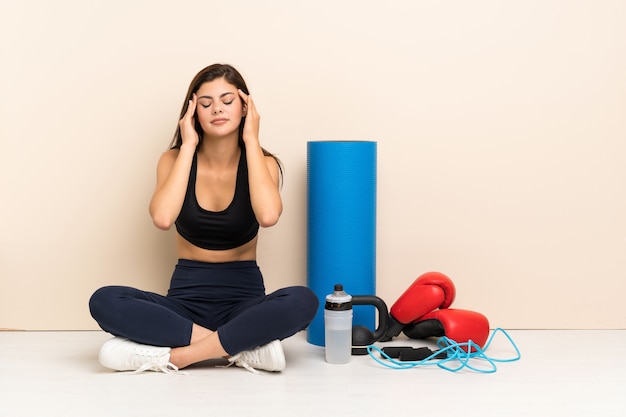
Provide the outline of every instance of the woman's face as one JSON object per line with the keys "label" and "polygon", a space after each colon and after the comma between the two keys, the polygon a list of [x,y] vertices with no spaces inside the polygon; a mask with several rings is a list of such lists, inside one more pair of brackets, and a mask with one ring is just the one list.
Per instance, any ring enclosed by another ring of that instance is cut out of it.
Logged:
{"label": "woman's face", "polygon": [[245,110],[237,88],[228,82],[223,78],[219,78],[212,81],[202,84],[196,93],[198,102],[196,110],[196,115],[205,135],[222,137],[233,133],[237,133],[243,116],[245,115]]}

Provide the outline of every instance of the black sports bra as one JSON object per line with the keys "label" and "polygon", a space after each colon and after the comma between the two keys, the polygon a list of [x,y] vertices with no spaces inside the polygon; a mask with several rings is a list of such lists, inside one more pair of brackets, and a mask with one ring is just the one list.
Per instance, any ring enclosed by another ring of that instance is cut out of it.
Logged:
{"label": "black sports bra", "polygon": [[196,197],[197,153],[193,157],[186,195],[179,215],[175,223],[178,233],[186,240],[198,247],[211,250],[224,250],[238,247],[250,241],[257,235],[259,226],[252,208],[249,191],[248,173],[244,146],[242,148],[237,173],[235,191],[233,199],[225,210],[216,212],[203,209],[199,204]]}

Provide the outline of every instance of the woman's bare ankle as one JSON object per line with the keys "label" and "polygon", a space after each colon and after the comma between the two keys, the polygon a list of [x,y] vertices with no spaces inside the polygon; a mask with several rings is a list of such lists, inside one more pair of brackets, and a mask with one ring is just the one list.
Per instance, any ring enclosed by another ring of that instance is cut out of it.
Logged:
{"label": "woman's bare ankle", "polygon": [[187,346],[182,347],[172,348],[170,352],[170,363],[171,363],[181,369],[190,365],[207,360],[227,357],[228,355],[221,345],[217,332],[211,332],[209,335]]}

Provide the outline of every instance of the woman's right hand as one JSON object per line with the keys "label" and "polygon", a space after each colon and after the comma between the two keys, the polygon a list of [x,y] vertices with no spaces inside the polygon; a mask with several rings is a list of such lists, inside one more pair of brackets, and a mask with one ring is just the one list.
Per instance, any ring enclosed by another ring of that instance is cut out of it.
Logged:
{"label": "woman's right hand", "polygon": [[194,93],[189,101],[188,107],[186,112],[179,122],[179,126],[182,140],[182,145],[189,145],[195,148],[199,142],[199,137],[197,132],[195,128],[195,117],[194,117],[197,104],[197,97],[195,93]]}

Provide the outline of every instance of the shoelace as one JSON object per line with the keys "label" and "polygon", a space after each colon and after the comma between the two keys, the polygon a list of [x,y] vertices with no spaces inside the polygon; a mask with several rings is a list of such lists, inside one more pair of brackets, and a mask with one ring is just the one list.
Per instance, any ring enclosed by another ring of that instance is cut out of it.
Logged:
{"label": "shoelace", "polygon": [[229,367],[233,365],[234,364],[238,366],[242,367],[255,374],[261,375],[261,373],[248,364],[247,361],[242,358],[242,354],[240,353],[228,359],[230,363],[224,367]]}
{"label": "shoelace", "polygon": [[149,362],[145,363],[136,370],[131,373],[134,374],[138,374],[150,370],[155,371],[159,371],[165,373],[169,373],[184,374],[184,372],[179,371],[178,367],[169,362],[165,363],[166,364],[161,363],[154,361],[156,362]]}
{"label": "shoelace", "polygon": [[138,374],[149,370],[166,373],[179,373],[183,374],[175,365],[168,361],[165,361],[165,356],[156,357],[148,351],[144,350],[135,350],[133,361],[136,364],[141,364],[138,369],[132,372],[132,374]]}

